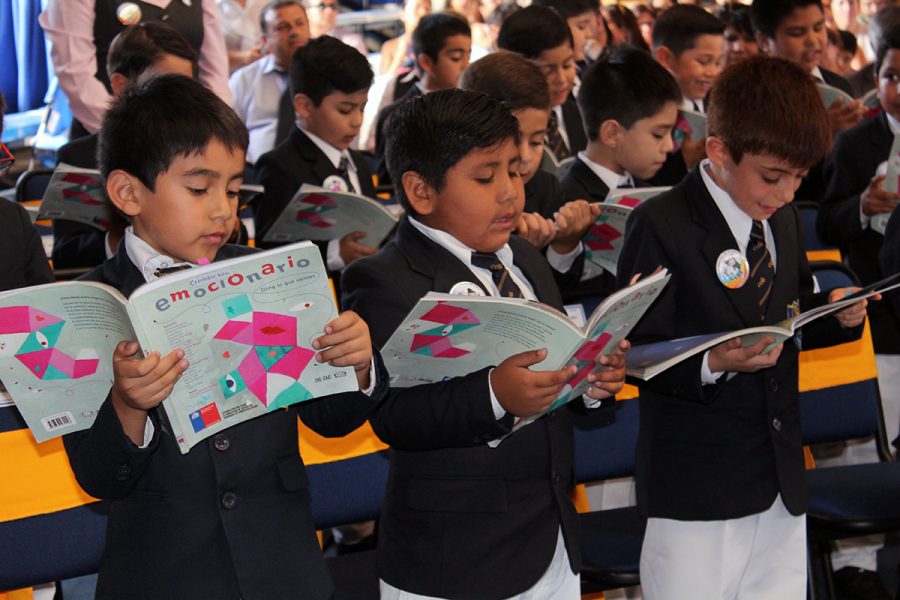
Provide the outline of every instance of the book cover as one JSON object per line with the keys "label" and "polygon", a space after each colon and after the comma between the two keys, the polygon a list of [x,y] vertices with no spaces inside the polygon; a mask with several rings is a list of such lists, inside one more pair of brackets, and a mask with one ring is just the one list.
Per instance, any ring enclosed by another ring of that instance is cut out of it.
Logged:
{"label": "book cover", "polygon": [[61,162],[54,171],[45,191],[39,210],[38,219],[61,219],[85,224],[104,231],[109,229],[115,209],[106,199],[103,179],[98,170],[78,168]]}
{"label": "book cover", "polygon": [[603,203],[623,205],[627,207],[634,208],[651,198],[670,190],[672,186],[660,186],[656,187],[622,188],[610,191]]}
{"label": "book cover", "polygon": [[145,355],[154,350],[164,355],[181,347],[190,365],[162,405],[183,454],[197,442],[225,428],[288,405],[326,395],[359,389],[352,368],[336,368],[316,362],[312,341],[323,334],[324,326],[338,314],[318,248],[308,242],[177,272],[138,288],[128,301],[111,287],[91,282],[68,282],[27,288],[0,295],[0,377],[38,441],[89,427],[112,384],[111,356],[118,341],[137,338]]}
{"label": "book cover", "polygon": [[679,109],[675,127],[672,133],[674,145],[673,151],[679,151],[685,140],[696,142],[703,140],[706,136],[706,130],[707,116],[703,113],[698,111]]}
{"label": "book cover", "polygon": [[576,157],[573,155],[561,160],[557,158],[553,152],[545,146],[543,152],[540,166],[540,170],[548,172],[560,179],[566,174]]}
{"label": "book cover", "polygon": [[826,109],[827,108],[831,107],[835,102],[840,101],[844,103],[854,102],[854,98],[838,88],[837,88],[821,82],[816,84]]}
{"label": "book cover", "polygon": [[388,209],[382,203],[357,194],[330,191],[304,183],[265,235],[264,242],[293,242],[301,240],[323,241],[341,238],[354,231],[363,231],[367,234],[362,243],[375,247],[381,244],[397,225],[399,218],[396,209]]}

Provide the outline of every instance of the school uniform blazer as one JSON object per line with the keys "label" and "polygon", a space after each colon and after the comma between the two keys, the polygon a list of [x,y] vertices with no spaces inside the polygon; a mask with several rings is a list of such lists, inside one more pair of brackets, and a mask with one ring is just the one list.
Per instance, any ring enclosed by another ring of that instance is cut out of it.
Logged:
{"label": "school uniform blazer", "polygon": [[[888,159],[894,137],[884,112],[836,136],[833,153],[825,163],[825,174],[828,186],[817,220],[817,231],[824,242],[840,247],[850,266],[864,284],[873,283],[883,277],[878,258],[885,236],[868,228],[863,229],[860,219],[860,207],[861,195],[869,184],[880,163]],[[871,302],[868,307],[874,346],[877,353],[900,354],[900,320],[888,302]]]}
{"label": "school uniform blazer", "polygon": [[[155,433],[147,449],[138,449],[125,435],[108,396],[90,429],[64,436],[64,445],[78,483],[93,496],[110,501],[106,540],[97,588],[97,598],[214,598],[218,599],[329,598],[334,590],[314,532],[306,471],[297,446],[297,415],[315,431],[327,436],[343,436],[362,424],[386,392],[386,373],[376,351],[377,386],[370,397],[358,392],[338,394],[279,410],[235,426],[197,444],[187,455],[181,455],[162,410],[153,408],[149,414]],[[123,250],[83,278],[108,284],[129,296],[144,280]],[[253,252],[249,248],[227,245],[220,250],[217,260]]]}
{"label": "school uniform blazer", "polygon": [[[637,494],[639,509],[648,516],[682,520],[716,520],[738,518],[767,510],[780,492],[785,506],[794,516],[805,512],[807,503],[798,399],[798,350],[795,342],[788,340],[776,365],[752,374],[722,375],[715,385],[701,386],[702,353],[639,385],[641,417],[637,454]],[[618,271],[619,285],[627,283],[634,273],[650,273],[661,265],[673,273],[672,280],[630,335],[633,345],[738,329],[759,324],[756,293],[748,284],[733,291],[720,284],[715,268],[718,255],[739,246],[700,177],[699,166],[678,186],[636,208],[629,219]],[[813,295],[811,275],[800,242],[800,224],[796,209],[787,205],[769,219],[776,246],[776,275],[764,323],[773,324],[786,318],[789,305],[798,301],[802,310],[827,302],[827,293]],[[861,327],[845,331],[834,317],[826,317],[803,329],[803,349],[849,341],[860,335]]]}
{"label": "school uniform blazer", "polygon": [[0,200],[0,291],[53,282],[54,278],[51,270],[39,235],[33,226],[27,213],[18,203]]}
{"label": "school uniform blazer", "polygon": [[[444,382],[407,388],[392,388],[381,408],[369,419],[379,437],[392,446],[390,476],[379,527],[378,571],[381,578],[395,587],[418,594],[452,598],[502,599],[525,591],[543,575],[553,556],[558,533],[561,526],[573,572],[581,568],[575,509],[568,495],[574,485],[572,413],[578,409],[578,401],[523,428],[492,449],[485,443],[510,431],[507,425],[495,419],[490,400],[489,373],[493,365],[485,365],[482,370]],[[405,218],[399,225],[397,236],[375,255],[352,263],[343,273],[344,306],[357,312],[369,323],[375,344],[383,345],[418,300],[430,291],[447,292],[460,280],[481,285],[469,268],[445,249],[425,237]],[[515,264],[522,270],[540,300],[561,309],[561,297],[545,260],[529,243],[514,236],[510,239]]]}
{"label": "school uniform blazer", "polygon": [[[285,141],[260,157],[256,164],[257,180],[265,189],[264,194],[257,197],[254,207],[257,247],[269,248],[279,245],[260,243],[265,234],[277,219],[303,183],[320,186],[327,177],[338,174],[337,170],[328,158],[308,136],[298,128],[294,127]],[[350,155],[356,167],[360,186],[360,194],[371,198],[375,198],[375,189],[372,180],[372,175],[366,160],[360,153],[350,149]]]}
{"label": "school uniform blazer", "polygon": [[538,169],[530,181],[524,185],[525,197],[524,212],[537,213],[546,218],[553,218],[554,213],[565,203],[565,198],[559,181],[555,175],[546,171]]}
{"label": "school uniform blazer", "polygon": [[562,105],[562,115],[569,141],[568,145],[571,155],[575,155],[579,152],[585,150],[587,145],[587,136],[584,127],[583,121],[574,95],[570,92],[566,100]]}

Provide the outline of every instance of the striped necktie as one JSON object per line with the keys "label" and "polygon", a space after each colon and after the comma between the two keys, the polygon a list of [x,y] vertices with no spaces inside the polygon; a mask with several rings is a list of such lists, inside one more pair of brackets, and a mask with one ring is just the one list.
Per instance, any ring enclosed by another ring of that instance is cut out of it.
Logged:
{"label": "striped necktie", "polygon": [[477,267],[489,270],[493,281],[499,291],[501,297],[516,298],[522,298],[524,297],[520,289],[511,277],[509,272],[499,259],[497,255],[493,253],[481,253],[473,252],[471,259],[473,265]]}
{"label": "striped necktie", "polygon": [[565,142],[559,129],[559,124],[557,116],[555,112],[551,111],[546,136],[546,145],[553,153],[557,160],[563,160],[571,155],[570,151]]}
{"label": "striped necktie", "polygon": [[752,226],[746,253],[750,269],[749,282],[758,293],[758,302],[761,322],[765,320],[767,303],[771,293],[775,275],[774,264],[765,240],[763,222],[754,219]]}

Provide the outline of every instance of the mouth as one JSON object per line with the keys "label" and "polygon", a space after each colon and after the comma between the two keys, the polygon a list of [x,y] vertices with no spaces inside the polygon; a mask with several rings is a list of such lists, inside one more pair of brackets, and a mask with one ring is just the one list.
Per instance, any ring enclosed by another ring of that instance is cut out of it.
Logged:
{"label": "mouth", "polygon": [[224,231],[216,232],[202,236],[202,239],[206,242],[212,245],[221,245],[225,241],[226,237],[226,233]]}
{"label": "mouth", "polygon": [[772,207],[758,203],[758,207],[761,212],[766,215],[769,216],[773,215],[780,207]]}
{"label": "mouth", "polygon": [[517,212],[511,212],[499,217],[493,221],[494,225],[503,230],[508,230],[510,231],[514,229],[518,222],[520,214]]}

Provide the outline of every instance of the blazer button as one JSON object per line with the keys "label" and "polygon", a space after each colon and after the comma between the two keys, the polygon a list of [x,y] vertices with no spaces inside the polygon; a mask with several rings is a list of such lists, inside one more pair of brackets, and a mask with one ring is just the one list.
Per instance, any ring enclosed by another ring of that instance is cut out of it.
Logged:
{"label": "blazer button", "polygon": [[120,481],[124,481],[129,478],[132,471],[132,468],[127,464],[120,464],[116,471],[116,479]]}
{"label": "blazer button", "polygon": [[234,508],[238,500],[236,495],[232,492],[227,492],[222,496],[221,503],[222,507],[226,509],[226,510],[230,510]]}
{"label": "blazer button", "polygon": [[549,420],[554,420],[556,416],[556,412],[554,411],[553,411],[547,414],[548,421]]}
{"label": "blazer button", "polygon": [[217,434],[214,438],[214,447],[218,450],[223,452],[229,449],[230,445],[230,439],[223,434]]}
{"label": "blazer button", "polygon": [[773,429],[777,432],[780,432],[782,429],[782,423],[780,419],[776,417],[772,419],[772,425]]}
{"label": "blazer button", "polygon": [[771,392],[773,392],[773,393],[778,391],[779,387],[777,380],[773,377],[771,378],[770,378],[768,382],[768,386]]}
{"label": "blazer button", "polygon": [[559,473],[557,470],[553,470],[551,474],[552,481],[555,485],[559,483],[561,478]]}

